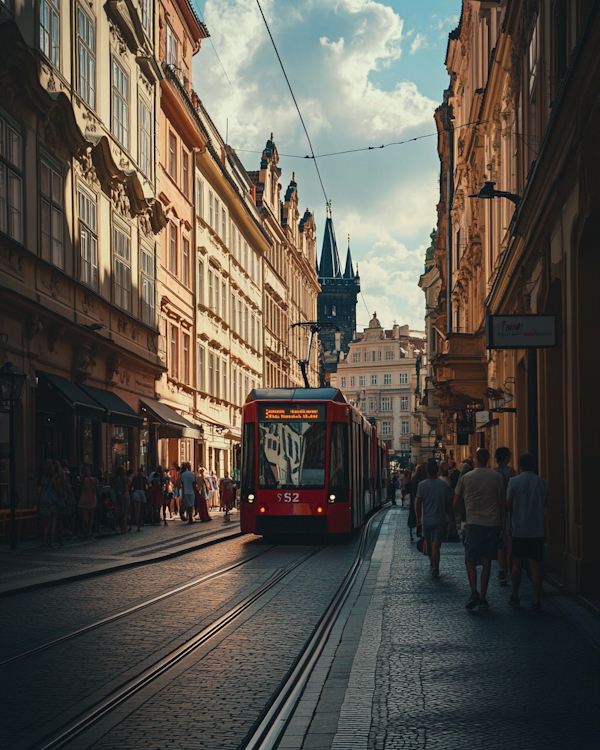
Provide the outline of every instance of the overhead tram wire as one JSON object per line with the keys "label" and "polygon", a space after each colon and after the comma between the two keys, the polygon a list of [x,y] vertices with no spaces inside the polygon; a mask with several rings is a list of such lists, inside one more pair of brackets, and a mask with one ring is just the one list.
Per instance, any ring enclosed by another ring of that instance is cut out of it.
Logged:
{"label": "overhead tram wire", "polygon": [[[229,77],[219,56],[211,36],[209,34],[208,38],[210,42],[216,57],[230,86],[234,86],[233,85]],[[194,0],[194,4],[199,15],[203,23],[205,23],[204,17],[197,1],[198,0]]]}
{"label": "overhead tram wire", "polygon": [[318,166],[317,161],[309,134],[305,124],[298,104],[288,77],[270,29],[259,0],[256,0],[260,12],[274,49],[287,84],[298,114],[309,145],[311,154],[310,158],[314,161],[315,167],[325,200],[327,205],[330,205],[329,201]]}
{"label": "overhead tram wire", "polygon": [[[316,155],[304,155],[280,154],[282,156],[287,158],[306,159],[317,159],[340,155],[369,151],[374,151],[383,149],[392,146],[403,145],[426,138],[437,136],[439,133],[435,132],[397,142],[392,142],[376,146],[371,146],[345,150]],[[472,125],[483,124],[484,121],[473,121],[453,128],[456,130]],[[234,149],[237,151],[251,153],[261,154],[262,151],[251,150],[247,149]]]}

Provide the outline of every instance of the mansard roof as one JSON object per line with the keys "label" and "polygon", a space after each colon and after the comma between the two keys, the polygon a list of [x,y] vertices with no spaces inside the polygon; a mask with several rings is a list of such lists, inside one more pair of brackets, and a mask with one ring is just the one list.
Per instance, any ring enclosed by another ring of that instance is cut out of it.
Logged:
{"label": "mansard roof", "polygon": [[341,267],[332,219],[329,215],[326,220],[319,272],[319,278],[342,278]]}

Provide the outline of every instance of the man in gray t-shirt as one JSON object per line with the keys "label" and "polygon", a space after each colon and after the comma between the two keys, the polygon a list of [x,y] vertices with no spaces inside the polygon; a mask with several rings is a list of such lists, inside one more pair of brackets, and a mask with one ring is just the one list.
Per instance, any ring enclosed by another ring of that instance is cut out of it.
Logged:
{"label": "man in gray t-shirt", "polygon": [[534,458],[529,454],[522,454],[519,459],[521,473],[509,481],[507,491],[508,508],[512,511],[512,524],[513,530],[512,543],[513,563],[512,572],[513,592],[509,600],[509,606],[516,607],[520,606],[519,591],[523,558],[528,558],[530,566],[534,596],[533,607],[534,611],[541,611],[542,565],[545,537],[545,509],[549,499],[548,483],[534,472]]}
{"label": "man in gray t-shirt", "polygon": [[452,491],[448,484],[437,477],[438,468],[435,459],[429,459],[427,466],[428,479],[421,481],[418,485],[415,507],[417,520],[417,525],[423,525],[423,534],[428,546],[433,578],[439,578],[440,549],[445,538],[446,524],[446,503]]}

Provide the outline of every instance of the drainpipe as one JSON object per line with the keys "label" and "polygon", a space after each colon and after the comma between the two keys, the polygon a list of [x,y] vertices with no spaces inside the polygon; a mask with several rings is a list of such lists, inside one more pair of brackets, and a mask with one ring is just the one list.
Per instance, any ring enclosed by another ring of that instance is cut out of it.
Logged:
{"label": "drainpipe", "polygon": [[444,93],[444,129],[448,134],[448,151],[447,186],[446,204],[447,208],[446,213],[447,230],[446,243],[446,284],[447,322],[446,329],[447,333],[452,332],[452,299],[451,295],[452,289],[452,213],[454,186],[453,182],[454,160],[454,133],[452,123],[452,109],[448,99],[453,95],[452,89],[447,89]]}

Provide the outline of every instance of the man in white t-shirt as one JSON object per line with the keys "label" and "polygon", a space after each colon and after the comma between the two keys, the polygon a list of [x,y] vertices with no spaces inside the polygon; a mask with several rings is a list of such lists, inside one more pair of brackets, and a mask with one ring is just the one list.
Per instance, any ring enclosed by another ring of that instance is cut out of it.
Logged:
{"label": "man in white t-shirt", "polygon": [[192,472],[190,463],[183,463],[182,470],[177,485],[181,490],[181,507],[187,515],[188,520],[188,524],[194,523],[193,516],[195,504],[195,497],[196,475]]}
{"label": "man in white t-shirt", "polygon": [[[471,595],[466,605],[467,611],[478,607],[481,611],[489,608],[486,595],[491,572],[491,560],[496,559],[502,525],[502,519],[505,512],[505,489],[503,477],[488,466],[490,455],[487,449],[479,448],[476,455],[477,467],[460,478],[455,490],[454,505],[455,510],[462,511],[463,505],[466,520],[465,561],[468,579],[471,587]],[[480,588],[479,592],[477,586],[477,564],[480,560],[482,565]]]}
{"label": "man in white t-shirt", "polygon": [[512,543],[513,564],[512,571],[513,592],[508,603],[512,608],[520,606],[519,591],[523,558],[527,558],[530,564],[534,597],[533,604],[533,611],[542,611],[541,599],[542,579],[542,566],[545,538],[545,509],[549,499],[548,483],[534,472],[535,461],[532,455],[524,454],[519,457],[521,473],[509,480],[507,492],[508,507],[512,512],[512,526],[513,530]]}

